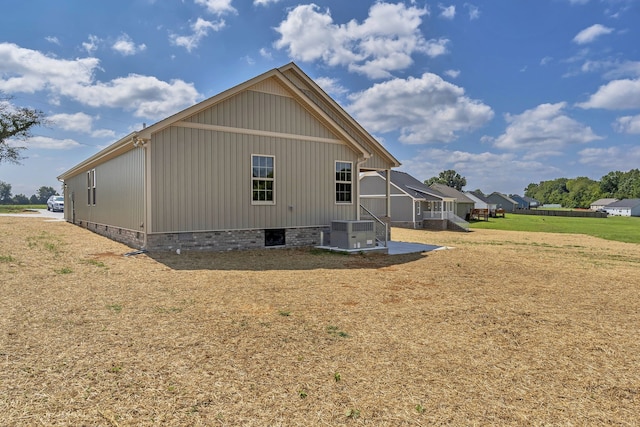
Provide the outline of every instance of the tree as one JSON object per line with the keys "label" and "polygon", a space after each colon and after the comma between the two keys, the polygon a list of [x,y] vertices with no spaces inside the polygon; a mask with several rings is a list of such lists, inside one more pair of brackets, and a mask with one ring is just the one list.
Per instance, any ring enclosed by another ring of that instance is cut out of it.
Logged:
{"label": "tree", "polygon": [[11,184],[1,181],[0,182],[0,204],[10,204],[12,201],[11,186],[12,188]]}
{"label": "tree", "polygon": [[4,161],[11,163],[19,164],[22,158],[19,153],[27,147],[14,146],[9,144],[9,140],[13,138],[23,140],[28,139],[31,135],[30,130],[35,126],[42,125],[45,121],[43,112],[25,107],[15,107],[9,102],[10,98],[0,96],[0,164]]}
{"label": "tree", "polygon": [[54,195],[58,195],[57,191],[52,187],[42,186],[37,190],[38,202],[40,204],[45,204],[49,198],[49,197]]}
{"label": "tree", "polygon": [[447,170],[440,173],[438,177],[433,177],[423,182],[427,185],[430,185],[434,183],[440,183],[456,189],[456,190],[461,191],[463,187],[467,184],[465,176],[463,177],[454,170]]}
{"label": "tree", "polygon": [[13,197],[13,203],[19,205],[25,205],[29,204],[29,198],[27,197],[23,194],[18,194]]}
{"label": "tree", "polygon": [[29,203],[34,205],[36,204],[40,204],[39,202],[39,198],[34,193],[29,199]]}

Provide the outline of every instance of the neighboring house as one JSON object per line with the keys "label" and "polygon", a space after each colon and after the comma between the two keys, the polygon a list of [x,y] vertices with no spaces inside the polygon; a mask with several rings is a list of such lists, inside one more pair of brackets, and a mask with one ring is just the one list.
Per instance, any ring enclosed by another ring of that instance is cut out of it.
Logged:
{"label": "neighboring house", "polygon": [[474,201],[474,209],[487,210],[489,216],[495,216],[497,207],[495,203],[491,202],[485,195],[478,192],[474,192],[471,191],[463,193],[472,200]]}
{"label": "neighboring house", "polygon": [[454,198],[454,214],[461,218],[467,219],[469,215],[474,208],[475,202],[463,193],[455,189],[444,184],[435,183],[430,185],[430,189],[431,188],[449,197]]}
{"label": "neighboring house", "polygon": [[[390,175],[391,197],[391,225],[408,228],[421,228],[444,229],[452,227],[469,229],[463,220],[457,221],[453,213],[454,205],[454,198],[445,195],[427,186],[407,173],[392,170]],[[383,211],[382,201],[386,198],[384,190],[387,185],[386,172],[369,172],[361,174],[360,179],[361,200],[364,207],[376,216]]]}
{"label": "neighboring house", "polygon": [[530,197],[526,196],[520,196],[516,194],[513,194],[508,196],[518,204],[517,209],[530,209],[539,207],[540,205],[539,201]]}
{"label": "neighboring house", "polygon": [[494,192],[486,197],[489,201],[496,204],[496,209],[502,209],[506,212],[513,213],[517,208],[518,202],[509,197],[504,194],[498,192]]}
{"label": "neighboring house", "polygon": [[618,199],[614,198],[603,198],[595,201],[590,204],[590,209],[595,211],[600,210],[602,210],[607,206],[618,201]]}
{"label": "neighboring house", "polygon": [[[387,171],[400,165],[397,160],[296,65],[292,63],[267,72],[121,139],[58,177],[64,184],[66,203],[65,220],[135,247],[151,250],[200,249],[220,250],[258,248],[269,246],[303,246],[325,244],[332,220],[356,220],[360,219],[359,174],[364,171]],[[387,215],[391,210],[388,191],[384,200]]]}
{"label": "neighboring house", "polygon": [[609,215],[624,216],[632,216],[636,217],[640,216],[640,199],[624,199],[609,204],[604,207],[604,209]]}

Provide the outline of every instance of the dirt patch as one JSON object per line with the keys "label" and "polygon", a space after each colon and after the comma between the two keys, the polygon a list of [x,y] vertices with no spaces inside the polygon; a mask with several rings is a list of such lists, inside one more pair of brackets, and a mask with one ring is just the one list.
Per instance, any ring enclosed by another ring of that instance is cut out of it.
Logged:
{"label": "dirt patch", "polygon": [[440,425],[636,425],[640,408],[640,343],[637,337],[640,314],[638,271],[640,245],[612,242],[585,236],[506,232],[485,230],[463,233],[392,229],[394,239],[449,246],[455,249],[419,255],[356,257],[305,250],[274,250],[225,253],[168,253],[124,257],[132,249],[66,223],[4,217],[0,219],[0,331],[0,425],[92,425],[115,426],[174,425]]}

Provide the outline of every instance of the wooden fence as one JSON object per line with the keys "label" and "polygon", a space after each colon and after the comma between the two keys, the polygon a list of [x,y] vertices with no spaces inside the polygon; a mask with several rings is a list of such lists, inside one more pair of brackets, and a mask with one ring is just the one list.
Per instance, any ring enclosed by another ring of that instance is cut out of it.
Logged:
{"label": "wooden fence", "polygon": [[534,215],[545,216],[551,216],[574,217],[606,218],[609,215],[605,212],[597,212],[586,210],[573,211],[557,210],[531,209],[518,209],[514,211],[514,214]]}

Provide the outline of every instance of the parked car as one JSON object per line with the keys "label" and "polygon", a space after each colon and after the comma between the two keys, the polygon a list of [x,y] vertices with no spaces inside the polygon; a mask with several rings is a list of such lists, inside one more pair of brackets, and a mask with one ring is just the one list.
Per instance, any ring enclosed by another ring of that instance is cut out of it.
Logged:
{"label": "parked car", "polygon": [[64,196],[54,195],[49,198],[47,202],[47,210],[55,212],[58,211],[63,212],[64,210]]}

